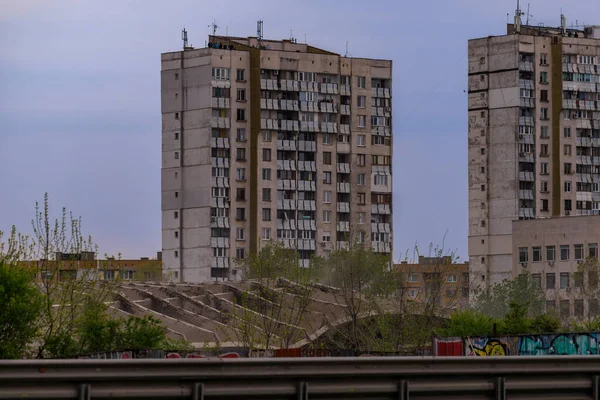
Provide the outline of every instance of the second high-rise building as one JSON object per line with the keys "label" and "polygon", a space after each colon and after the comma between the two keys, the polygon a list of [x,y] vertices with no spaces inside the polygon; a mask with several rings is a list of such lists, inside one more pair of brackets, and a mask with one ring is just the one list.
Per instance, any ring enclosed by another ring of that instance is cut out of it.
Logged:
{"label": "second high-rise building", "polygon": [[304,266],[313,255],[325,256],[332,250],[355,240],[392,257],[392,144],[391,101],[392,61],[343,57],[293,40],[273,41],[259,39],[210,36],[207,48],[185,50],[162,54],[162,236],[164,271],[175,281],[194,282],[237,278],[235,260],[258,250],[265,241],[278,240],[297,250]]}

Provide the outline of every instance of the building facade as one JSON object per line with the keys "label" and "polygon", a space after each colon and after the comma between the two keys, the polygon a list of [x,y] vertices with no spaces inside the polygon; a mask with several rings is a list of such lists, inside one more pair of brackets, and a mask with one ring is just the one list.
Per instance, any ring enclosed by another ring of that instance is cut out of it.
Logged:
{"label": "building facade", "polygon": [[485,287],[512,276],[513,242],[512,235],[513,221],[561,216],[593,215],[600,213],[600,103],[600,27],[594,26],[581,30],[567,29],[564,17],[561,28],[521,26],[519,16],[507,28],[507,35],[470,40],[468,48],[468,119],[469,253],[473,279]]}
{"label": "building facade", "polygon": [[581,319],[590,319],[598,316],[598,302],[600,295],[600,289],[598,283],[598,243],[600,243],[600,215],[592,216],[577,216],[513,221],[513,250],[512,275],[530,273],[546,293],[546,312],[556,311],[564,319],[574,318]]}
{"label": "building facade", "polygon": [[353,240],[363,242],[377,252],[392,254],[392,140],[391,106],[392,61],[345,57],[291,40],[273,41],[259,39],[211,36],[207,47],[162,54],[162,235],[164,268],[177,281],[235,280],[237,272],[235,260],[256,252],[265,241],[278,240],[298,250],[303,265],[307,265],[311,256],[326,256],[328,252]]}

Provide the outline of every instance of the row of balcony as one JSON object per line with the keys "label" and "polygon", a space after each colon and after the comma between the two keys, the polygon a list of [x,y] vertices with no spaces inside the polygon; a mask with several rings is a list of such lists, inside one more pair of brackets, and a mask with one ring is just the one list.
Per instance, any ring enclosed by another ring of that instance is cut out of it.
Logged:
{"label": "row of balcony", "polygon": [[593,101],[579,100],[563,99],[563,109],[570,109],[577,110],[575,109],[584,110],[590,110],[594,111],[596,110],[600,110],[600,102]]}
{"label": "row of balcony", "polygon": [[228,257],[212,257],[211,260],[211,268],[230,268],[230,262]]}
{"label": "row of balcony", "polygon": [[216,187],[229,188],[230,186],[230,179],[227,177],[212,177],[212,187]]}
{"label": "row of balcony", "polygon": [[217,108],[222,109],[224,108],[229,109],[230,107],[230,99],[225,97],[218,97],[220,98],[213,97],[211,103],[212,108]]}
{"label": "row of balcony", "polygon": [[211,217],[211,228],[230,228],[229,219],[229,217]]}
{"label": "row of balcony", "polygon": [[229,168],[230,165],[229,158],[219,157],[212,157],[211,160],[211,166],[214,167],[218,167]]}
{"label": "row of balcony", "polygon": [[372,88],[371,91],[371,95],[372,97],[385,98],[390,98],[391,96],[391,92],[389,88]]}
{"label": "row of balcony", "polygon": [[594,146],[600,146],[600,138],[584,137],[578,137],[577,136],[576,141],[577,146],[589,147]]}
{"label": "row of balcony", "polygon": [[261,79],[261,89],[264,90],[298,91],[307,92],[317,92],[325,94],[339,94],[339,89],[338,84],[332,83],[306,82],[306,81],[267,79]]}
{"label": "row of balcony", "polygon": [[230,198],[228,197],[211,197],[211,208],[229,208],[230,206]]}
{"label": "row of balcony", "polygon": [[287,151],[295,151],[316,152],[316,141],[307,141],[301,140],[297,141],[293,140],[277,140],[277,149]]}
{"label": "row of balcony", "polygon": [[290,210],[311,211],[316,211],[316,200],[302,200],[284,199],[277,201],[277,209],[282,210]]}
{"label": "row of balcony", "polygon": [[582,73],[595,74],[596,74],[596,72],[594,68],[594,65],[586,64],[564,63],[562,65],[562,72]]}
{"label": "row of balcony", "polygon": [[582,92],[600,92],[600,83],[590,82],[568,81],[563,80],[562,87],[563,85],[563,91]]}
{"label": "row of balcony", "polygon": [[295,131],[314,132],[337,133],[338,129],[337,123],[333,122],[302,121],[294,120],[269,119],[261,119],[261,129],[266,130],[289,131]]}
{"label": "row of balcony", "polygon": [[576,155],[576,160],[577,164],[588,165],[600,166],[600,157],[596,156]]}
{"label": "row of balcony", "polygon": [[230,142],[229,138],[224,137],[214,138],[216,137],[211,137],[211,148],[216,148],[229,149],[230,147]]}
{"label": "row of balcony", "polygon": [[230,242],[229,238],[223,237],[211,237],[211,247],[214,248],[229,248],[230,246]]}

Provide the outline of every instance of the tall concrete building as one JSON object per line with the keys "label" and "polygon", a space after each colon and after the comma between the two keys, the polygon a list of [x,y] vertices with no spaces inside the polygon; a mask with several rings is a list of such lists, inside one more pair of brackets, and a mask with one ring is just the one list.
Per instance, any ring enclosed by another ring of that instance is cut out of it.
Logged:
{"label": "tall concrete building", "polygon": [[512,276],[513,254],[512,226],[514,220],[596,214],[600,213],[600,91],[600,26],[592,26],[581,29],[568,29],[563,16],[560,28],[522,26],[518,9],[514,24],[507,25],[507,35],[470,40],[468,48],[468,128],[469,220],[469,252],[472,277],[485,287]]}
{"label": "tall concrete building", "polygon": [[306,266],[312,255],[322,256],[352,240],[363,242],[377,252],[392,254],[392,138],[391,106],[392,61],[346,57],[291,40],[273,41],[255,37],[246,38],[210,36],[207,47],[162,54],[162,240],[164,269],[173,280],[192,282],[235,279],[237,273],[235,260],[257,251],[266,240],[278,240],[299,252],[301,263]]}

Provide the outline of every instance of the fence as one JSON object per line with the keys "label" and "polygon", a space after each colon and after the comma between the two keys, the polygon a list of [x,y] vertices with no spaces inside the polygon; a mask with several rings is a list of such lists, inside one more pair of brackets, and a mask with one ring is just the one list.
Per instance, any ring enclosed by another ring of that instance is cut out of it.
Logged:
{"label": "fence", "polygon": [[515,335],[480,337],[433,338],[433,354],[437,356],[529,356],[588,355],[599,355],[600,332],[591,333],[570,333],[527,335]]}
{"label": "fence", "polygon": [[123,399],[127,398],[148,399],[244,399],[248,398],[293,399],[337,399],[342,398],[379,399],[388,398],[402,399],[497,399],[523,398],[584,399],[599,400],[600,386],[600,356],[580,356],[552,357],[396,357],[340,358],[187,359],[169,360],[34,360],[0,361],[0,399]]}

